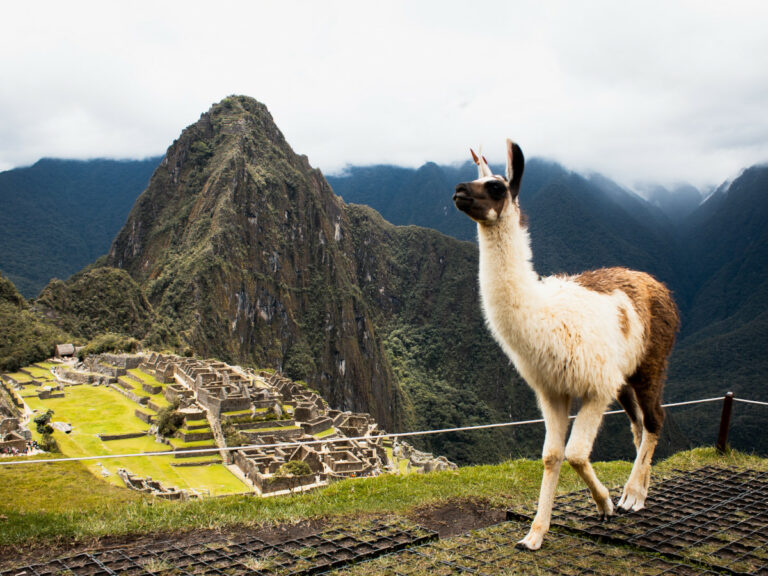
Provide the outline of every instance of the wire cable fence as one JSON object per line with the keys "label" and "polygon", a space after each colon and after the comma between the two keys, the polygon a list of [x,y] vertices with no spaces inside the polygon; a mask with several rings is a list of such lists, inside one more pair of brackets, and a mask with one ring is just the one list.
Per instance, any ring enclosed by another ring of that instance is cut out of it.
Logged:
{"label": "wire cable fence", "polygon": [[[186,455],[197,455],[255,449],[267,449],[317,445],[353,441],[368,441],[374,438],[379,439],[383,438],[394,439],[499,428],[520,426],[545,423],[543,418],[449,428],[393,433],[384,433],[372,436],[342,437],[300,441],[283,442],[267,444],[259,443],[230,447],[198,448],[178,450],[170,450],[124,454],[112,454],[93,456],[27,459],[23,460],[0,461],[0,467],[7,466],[49,463],[72,462],[145,457],[168,456],[181,451]],[[723,440],[722,422],[730,419],[730,404],[734,401],[757,405],[768,406],[768,402],[736,398],[729,392],[725,397],[721,396],[695,400],[684,401],[662,404],[662,408],[668,408],[718,402],[724,402],[723,416],[721,418],[721,431],[717,446],[724,446],[727,441],[727,425]],[[605,411],[604,416],[624,413],[624,409]],[[569,416],[569,421],[576,418],[575,414]],[[726,408],[728,412],[726,420]]]}

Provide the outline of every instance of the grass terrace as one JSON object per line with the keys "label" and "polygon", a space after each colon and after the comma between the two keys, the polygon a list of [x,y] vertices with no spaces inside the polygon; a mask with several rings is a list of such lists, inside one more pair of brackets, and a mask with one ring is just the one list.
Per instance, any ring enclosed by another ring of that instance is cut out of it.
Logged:
{"label": "grass terrace", "polygon": [[6,375],[21,383],[27,383],[32,382],[33,378],[31,375],[21,372],[15,372],[13,373],[9,373]]}
{"label": "grass terrace", "polygon": [[[108,459],[83,463],[82,467],[88,471],[101,482],[105,469],[109,474],[105,481],[116,486],[124,486],[115,472],[122,467],[139,476],[150,476],[168,486],[216,495],[238,493],[249,489],[222,464],[203,466],[171,466],[180,462],[170,454],[171,447],[155,441],[154,437],[147,435],[127,439],[102,441],[97,434],[111,435],[146,432],[148,425],[134,415],[138,405],[111,388],[100,386],[76,386],[67,388],[65,398],[43,400],[36,397],[24,398],[32,410],[44,411],[48,409],[54,410],[53,421],[69,422],[73,427],[71,434],[64,434],[58,431],[53,433],[63,456],[71,457],[128,454],[147,452],[169,451],[169,456]],[[180,440],[172,439],[173,447],[191,448],[213,445],[213,440],[184,443]],[[219,454],[212,454],[198,461],[210,460]],[[33,429],[33,437],[39,440],[39,435]],[[183,459],[188,463],[193,463],[194,459]]]}
{"label": "grass terrace", "polygon": [[55,378],[48,368],[42,367],[38,365],[32,365],[34,366],[29,366],[23,369],[23,370],[37,380],[47,380],[45,381],[55,380]]}
{"label": "grass terrace", "polygon": [[163,383],[158,380],[152,375],[145,372],[138,368],[126,370],[127,372],[142,381],[153,386],[160,386],[165,388],[166,384]]}
{"label": "grass terrace", "polygon": [[290,425],[288,426],[278,426],[265,428],[251,429],[245,429],[241,432],[250,433],[260,433],[280,431],[291,430],[297,430],[301,427],[294,425]]}

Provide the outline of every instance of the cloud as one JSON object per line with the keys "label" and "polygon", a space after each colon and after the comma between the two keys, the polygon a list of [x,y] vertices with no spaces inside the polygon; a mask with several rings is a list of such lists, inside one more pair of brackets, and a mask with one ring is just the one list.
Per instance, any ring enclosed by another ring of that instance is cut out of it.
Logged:
{"label": "cloud", "polygon": [[577,170],[597,170],[628,184],[637,181],[690,181],[698,185],[717,184],[747,165],[768,159],[768,119],[764,112],[768,86],[768,34],[768,5],[762,2],[711,3],[707,2],[479,2],[469,5],[457,2],[224,2],[213,5],[201,2],[121,3],[87,2],[38,2],[9,5],[0,28],[3,80],[0,86],[0,169],[31,163],[43,156],[80,157],[142,157],[163,152],[181,130],[210,106],[230,93],[247,94],[265,102],[293,147],[325,171],[335,171],[347,164],[448,162],[464,160],[468,146],[482,144],[493,162],[502,160],[504,137],[517,138],[529,156],[552,157]]}

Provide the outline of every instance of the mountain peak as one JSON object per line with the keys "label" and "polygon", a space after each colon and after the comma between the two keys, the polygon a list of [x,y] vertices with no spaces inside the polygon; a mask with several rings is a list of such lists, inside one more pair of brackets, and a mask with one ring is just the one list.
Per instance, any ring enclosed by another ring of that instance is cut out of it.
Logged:
{"label": "mountain peak", "polygon": [[390,427],[403,416],[390,399],[399,394],[373,326],[372,315],[356,282],[351,225],[340,198],[335,196],[320,172],[292,150],[264,105],[249,97],[231,96],[214,105],[183,132],[172,145],[114,242],[106,264],[126,270],[145,292],[154,311],[167,320],[184,345],[206,356],[278,368],[322,391],[339,408],[374,413],[383,426]]}

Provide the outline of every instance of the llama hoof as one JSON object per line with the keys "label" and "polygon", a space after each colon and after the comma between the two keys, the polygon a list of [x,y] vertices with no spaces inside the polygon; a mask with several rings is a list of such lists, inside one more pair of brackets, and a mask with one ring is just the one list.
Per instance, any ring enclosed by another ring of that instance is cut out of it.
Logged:
{"label": "llama hoof", "polygon": [[624,512],[636,512],[643,509],[645,506],[646,493],[643,489],[630,488],[628,485],[624,490],[622,497],[618,505],[619,511]]}
{"label": "llama hoof", "polygon": [[529,534],[523,539],[517,542],[516,548],[528,550],[537,550],[541,547],[543,539],[543,535],[540,535],[529,532]]}
{"label": "llama hoof", "polygon": [[607,497],[604,501],[600,502],[596,502],[599,518],[604,521],[614,515],[615,511],[614,505],[610,497]]}

